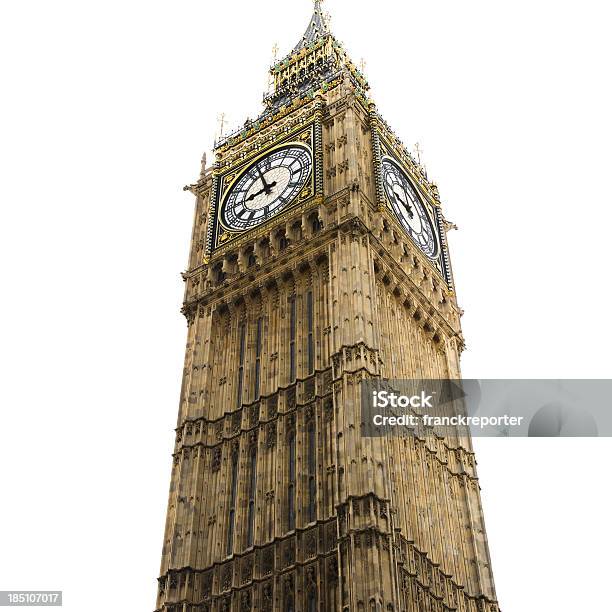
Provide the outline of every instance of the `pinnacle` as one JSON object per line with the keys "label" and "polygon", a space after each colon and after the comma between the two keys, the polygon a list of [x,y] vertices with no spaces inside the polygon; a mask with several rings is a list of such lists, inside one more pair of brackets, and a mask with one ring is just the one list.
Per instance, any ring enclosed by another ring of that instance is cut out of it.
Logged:
{"label": "pinnacle", "polygon": [[295,52],[307,46],[321,37],[330,33],[328,24],[322,10],[321,4],[321,0],[315,0],[314,5],[314,11],[308,26],[302,38],[292,52]]}

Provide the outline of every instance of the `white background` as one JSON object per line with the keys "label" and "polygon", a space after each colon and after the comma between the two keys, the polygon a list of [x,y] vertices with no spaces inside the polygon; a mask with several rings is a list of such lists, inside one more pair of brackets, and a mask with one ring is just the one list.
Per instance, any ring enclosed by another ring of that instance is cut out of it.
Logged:
{"label": "white background", "polygon": [[[180,188],[198,177],[201,152],[212,147],[218,113],[225,111],[236,126],[258,113],[274,40],[285,54],[300,38],[312,10],[309,0],[242,2],[107,0],[103,2],[12,0],[0,8],[1,96],[0,125],[2,314],[0,589],[64,589],[66,610],[153,610],[186,329],[180,309],[194,198]],[[462,363],[465,377],[610,377],[610,163],[611,121],[609,13],[605,2],[544,0],[431,0],[427,2],[329,0],[333,30],[357,62],[363,55],[379,110],[408,146],[419,141],[431,179],[438,181],[447,217],[461,227],[449,237],[468,347]],[[603,610],[609,600],[609,439],[581,440],[477,440],[485,509],[499,598],[504,612]]]}

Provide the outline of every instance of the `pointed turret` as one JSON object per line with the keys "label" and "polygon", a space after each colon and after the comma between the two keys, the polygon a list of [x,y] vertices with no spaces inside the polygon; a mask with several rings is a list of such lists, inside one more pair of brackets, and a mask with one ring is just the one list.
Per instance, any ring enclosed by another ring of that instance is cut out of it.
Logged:
{"label": "pointed turret", "polygon": [[329,27],[326,19],[322,11],[321,0],[315,0],[314,5],[314,11],[309,24],[302,38],[293,50],[294,53],[307,46],[313,43],[318,39],[330,33]]}
{"label": "pointed turret", "polygon": [[265,108],[262,114],[254,121],[247,124],[239,130],[216,142],[215,150],[219,150],[250,134],[249,129],[257,129],[281,112],[287,112],[314,99],[317,94],[327,92],[344,82],[350,83],[358,96],[362,98],[367,107],[369,101],[368,94],[369,86],[365,77],[349,57],[343,46],[331,33],[328,20],[322,11],[322,0],[315,0],[313,12],[305,32],[299,42],[288,55],[276,62],[270,69],[272,91],[266,94],[263,100]]}
{"label": "pointed turret", "polygon": [[365,95],[369,87],[364,77],[347,55],[341,44],[331,33],[328,22],[322,10],[322,0],[315,0],[313,13],[307,28],[299,43],[295,46],[291,53],[272,67],[271,72],[274,82],[274,91],[265,98],[264,102],[270,111],[288,104],[299,97],[313,96],[316,91],[324,91],[329,88],[332,82],[337,82],[346,76],[352,81],[356,89]]}

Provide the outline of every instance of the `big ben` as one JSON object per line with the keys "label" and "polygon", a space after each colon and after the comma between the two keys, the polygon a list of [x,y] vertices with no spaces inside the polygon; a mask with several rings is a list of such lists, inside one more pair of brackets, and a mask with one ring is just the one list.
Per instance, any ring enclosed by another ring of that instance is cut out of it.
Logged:
{"label": "big ben", "polygon": [[318,0],[306,31],[293,50],[270,68],[274,86],[259,117],[215,143],[215,160],[188,189],[195,197],[195,212],[183,307],[188,332],[156,608],[157,612],[498,612],[473,451],[469,438],[421,437],[376,438],[365,435],[361,411],[361,381],[373,379],[459,379],[463,339],[446,238],[447,224],[437,188],[382,117],[369,94],[368,81],[331,32]]}

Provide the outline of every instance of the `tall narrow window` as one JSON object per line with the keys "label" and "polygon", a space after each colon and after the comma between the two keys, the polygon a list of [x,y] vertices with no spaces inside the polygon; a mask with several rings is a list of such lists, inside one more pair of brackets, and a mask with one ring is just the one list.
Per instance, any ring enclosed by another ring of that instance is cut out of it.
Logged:
{"label": "tall narrow window", "polygon": [[255,363],[254,390],[254,398],[258,400],[260,393],[260,383],[261,361],[263,322],[263,318],[259,317],[257,321],[256,340]]}
{"label": "tall narrow window", "polygon": [[287,515],[288,530],[291,531],[295,529],[295,492],[296,470],[296,445],[295,432],[291,431],[289,434],[288,444],[289,476]]}
{"label": "tall narrow window", "polygon": [[290,299],[290,323],[289,346],[289,359],[290,363],[289,382],[293,382],[296,377],[296,300],[294,295]]}
{"label": "tall narrow window", "polygon": [[240,408],[242,403],[243,386],[244,376],[245,341],[246,327],[244,323],[242,323],[239,328],[239,364],[237,376],[237,408]]}
{"label": "tall narrow window", "polygon": [[308,442],[308,523],[316,521],[316,437],[314,420],[308,424],[307,432]]}
{"label": "tall narrow window", "polygon": [[226,550],[227,557],[233,553],[233,547],[235,524],[236,503],[237,487],[238,457],[238,452],[234,451],[232,454],[231,477],[230,502],[228,521],[227,541]]}
{"label": "tall narrow window", "polygon": [[307,612],[316,612],[316,593],[314,588],[312,588],[308,594],[307,601]]}
{"label": "tall narrow window", "polygon": [[307,323],[308,327],[307,336],[308,371],[309,374],[312,374],[314,370],[314,342],[313,333],[314,323],[313,300],[313,295],[312,291],[308,291],[307,296]]}
{"label": "tall narrow window", "polygon": [[247,548],[253,546],[254,542],[255,516],[256,477],[257,457],[257,450],[255,446],[251,451],[250,464],[250,472],[248,510],[247,541]]}

